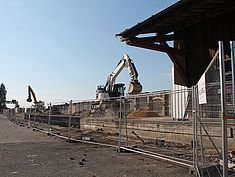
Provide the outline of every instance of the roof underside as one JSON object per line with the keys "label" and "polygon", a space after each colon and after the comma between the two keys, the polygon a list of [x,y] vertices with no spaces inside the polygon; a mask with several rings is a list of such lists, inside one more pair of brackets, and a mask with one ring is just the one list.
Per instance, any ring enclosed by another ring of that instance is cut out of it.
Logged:
{"label": "roof underside", "polygon": [[116,35],[122,37],[125,41],[125,38],[135,37],[141,34],[153,33],[162,34],[167,34],[182,29],[191,25],[211,18],[224,13],[230,11],[235,8],[235,0],[181,0],[173,5],[158,13],[143,21],[143,22],[139,23],[131,28],[124,31]]}
{"label": "roof underside", "polygon": [[[182,85],[191,86],[196,83],[207,66],[212,56],[210,51],[215,51],[217,48],[217,41],[221,40],[227,42],[231,40],[235,40],[235,25],[234,21],[235,11],[235,0],[181,0],[171,6],[130,28],[116,35],[120,37],[122,42],[132,46],[153,50],[167,53],[167,54],[174,64],[175,78],[175,83]],[[169,45],[168,41],[174,41],[173,46]]]}

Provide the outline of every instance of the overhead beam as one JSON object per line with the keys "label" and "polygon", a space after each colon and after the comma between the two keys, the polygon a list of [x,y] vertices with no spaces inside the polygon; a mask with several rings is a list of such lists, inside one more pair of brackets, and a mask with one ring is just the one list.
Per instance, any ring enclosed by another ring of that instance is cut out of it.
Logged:
{"label": "overhead beam", "polygon": [[139,38],[133,37],[135,38],[130,38],[125,40],[126,44],[137,47],[145,48],[148,49],[162,52],[166,53],[174,64],[176,70],[177,70],[181,77],[184,81],[186,85],[188,84],[188,80],[186,76],[186,71],[182,64],[181,64],[182,62],[178,59],[181,58],[185,58],[184,53],[184,52],[178,49],[173,48],[168,46],[169,45],[165,42],[160,42],[160,44],[156,44],[154,43],[150,40]]}
{"label": "overhead beam", "polygon": [[121,38],[121,42],[124,42],[128,40],[137,40],[135,39],[147,42],[160,42],[169,41],[178,40],[181,38],[175,34],[163,35],[159,35],[159,34],[155,36],[145,37],[137,38],[139,37],[124,38],[125,37]]}
{"label": "overhead beam", "polygon": [[[174,64],[175,69],[176,69],[181,77],[185,83],[185,85],[188,85],[188,78],[186,72],[187,74],[185,66],[183,66],[182,62],[185,62],[185,57],[182,58],[182,56],[179,56],[175,55],[169,51],[168,50],[167,54],[171,60]],[[165,42],[161,44],[164,45],[162,46],[169,47],[167,43]],[[184,59],[184,61],[181,60]]]}
{"label": "overhead beam", "polygon": [[129,38],[125,40],[126,44],[133,46],[144,48],[150,49],[153,50],[167,53],[169,52],[174,55],[176,55],[185,56],[185,52],[182,50],[176,49],[171,47],[158,44],[155,44],[152,40],[152,38],[151,37],[149,41],[148,38],[143,38],[145,39],[134,37],[133,38]]}

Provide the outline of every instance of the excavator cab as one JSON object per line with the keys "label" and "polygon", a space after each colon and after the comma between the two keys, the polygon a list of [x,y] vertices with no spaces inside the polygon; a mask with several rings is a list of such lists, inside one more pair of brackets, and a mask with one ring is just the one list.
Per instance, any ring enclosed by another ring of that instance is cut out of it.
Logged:
{"label": "excavator cab", "polygon": [[111,92],[109,92],[109,96],[112,97],[117,97],[124,96],[125,86],[124,88],[125,84],[121,83],[116,83],[118,84],[114,84],[113,91]]}

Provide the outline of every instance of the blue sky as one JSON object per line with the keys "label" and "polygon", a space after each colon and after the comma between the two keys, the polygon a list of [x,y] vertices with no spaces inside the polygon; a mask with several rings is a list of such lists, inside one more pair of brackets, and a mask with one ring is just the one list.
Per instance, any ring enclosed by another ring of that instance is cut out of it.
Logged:
{"label": "blue sky", "polygon": [[[0,75],[2,76],[0,82],[5,84],[7,91],[7,99],[18,99],[21,106],[30,106],[26,103],[27,93],[27,85],[31,85],[39,100],[44,100],[46,103],[73,100],[94,99],[95,95],[96,85],[105,84],[107,77],[113,70],[125,52],[132,58],[139,73],[139,79],[143,87],[143,91],[152,91],[165,89],[169,89],[171,79],[170,75],[172,63],[166,54],[145,49],[129,46],[122,42],[114,35],[128,28],[129,28],[176,2],[176,0],[140,0],[136,1],[116,0],[12,0],[0,0],[0,21],[1,25],[0,32],[0,60],[1,64]],[[128,85],[130,78],[127,71],[123,70],[116,82],[124,82]]]}

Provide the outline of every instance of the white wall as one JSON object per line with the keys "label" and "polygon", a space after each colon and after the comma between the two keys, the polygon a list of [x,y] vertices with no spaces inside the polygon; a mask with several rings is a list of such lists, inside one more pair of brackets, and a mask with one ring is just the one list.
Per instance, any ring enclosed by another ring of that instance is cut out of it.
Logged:
{"label": "white wall", "polygon": [[172,105],[172,118],[177,119],[182,119],[184,116],[187,104],[187,100],[188,96],[189,95],[187,89],[189,89],[185,86],[175,84],[174,77],[174,67],[172,67],[172,99],[171,107]]}

